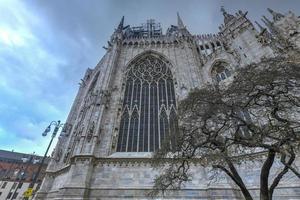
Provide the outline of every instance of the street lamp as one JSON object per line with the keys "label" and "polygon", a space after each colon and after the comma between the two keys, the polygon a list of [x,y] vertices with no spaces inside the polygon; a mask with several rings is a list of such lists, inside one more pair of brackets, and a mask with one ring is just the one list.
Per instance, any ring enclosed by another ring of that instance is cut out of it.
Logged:
{"label": "street lamp", "polygon": [[46,136],[49,131],[50,133],[51,127],[50,125],[49,125],[42,134],[42,136]]}
{"label": "street lamp", "polygon": [[52,134],[50,142],[44,155],[40,164],[37,172],[29,186],[27,190],[24,194],[25,198],[23,199],[28,199],[31,195],[32,197],[33,188],[36,182],[40,172],[43,166],[45,159],[47,156],[48,152],[53,140],[57,133],[60,127],[64,126],[63,125],[60,120],[56,121],[52,121],[45,130],[42,134],[42,136],[47,136],[47,135],[51,130],[51,126],[55,126]]}

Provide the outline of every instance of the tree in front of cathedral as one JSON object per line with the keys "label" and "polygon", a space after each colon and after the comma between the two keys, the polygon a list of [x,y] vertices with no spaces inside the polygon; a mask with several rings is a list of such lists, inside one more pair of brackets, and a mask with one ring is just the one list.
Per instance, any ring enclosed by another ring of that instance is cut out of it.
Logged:
{"label": "tree in front of cathedral", "polygon": [[[225,173],[240,189],[245,199],[249,200],[253,199],[245,181],[246,177],[242,177],[240,165],[246,165],[250,168],[253,163],[259,164],[260,174],[260,200],[271,200],[275,189],[285,175],[289,171],[300,179],[300,175],[296,168],[293,164],[300,148],[300,63],[296,56],[288,56],[266,59],[259,63],[250,65],[237,71],[234,76],[234,80],[228,86],[210,86],[192,91],[186,99],[182,101],[178,107],[179,127],[177,134],[177,146],[172,146],[167,142],[155,155],[157,167],[164,166],[163,173],[156,177],[152,195],[171,189],[179,189],[184,184],[192,179],[190,171],[190,165],[199,160],[204,167],[210,168],[214,171]],[[279,171],[271,176],[271,170],[275,163],[282,165]],[[161,164],[167,161],[169,163],[167,167]]]}

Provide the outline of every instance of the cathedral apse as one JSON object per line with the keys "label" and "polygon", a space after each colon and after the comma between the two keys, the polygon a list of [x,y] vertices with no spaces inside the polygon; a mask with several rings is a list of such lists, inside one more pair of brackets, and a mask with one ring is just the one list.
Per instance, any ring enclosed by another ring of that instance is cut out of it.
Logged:
{"label": "cathedral apse", "polygon": [[[153,179],[159,172],[152,168],[152,153],[160,148],[163,143],[167,142],[170,146],[176,145],[175,132],[178,124],[177,105],[192,89],[205,87],[210,84],[225,84],[233,78],[235,69],[245,66],[253,62],[258,62],[264,58],[271,58],[279,53],[270,42],[273,30],[282,31],[290,41],[299,46],[299,34],[289,35],[288,24],[299,24],[299,18],[293,13],[282,15],[272,10],[273,22],[265,21],[268,33],[262,28],[258,30],[247,17],[247,12],[239,11],[235,14],[231,14],[222,9],[224,21],[219,28],[219,32],[212,34],[194,34],[190,32],[179,15],[177,13],[177,22],[164,32],[159,23],[152,19],[143,24],[136,26],[126,25],[123,17],[104,48],[106,52],[94,69],[87,69],[66,122],[70,126],[64,127],[64,133],[59,140],[48,168],[42,185],[35,198],[43,199],[147,199],[146,193],[150,191],[153,185]],[[214,185],[209,184],[209,174],[207,170],[199,165],[195,164],[192,181],[179,191],[174,192],[168,199],[242,199],[241,195],[229,178],[221,177]],[[257,175],[253,169],[246,169],[250,180],[254,180]],[[284,193],[292,195],[300,190],[300,186],[296,185],[294,190]],[[258,189],[255,180],[251,187]]]}

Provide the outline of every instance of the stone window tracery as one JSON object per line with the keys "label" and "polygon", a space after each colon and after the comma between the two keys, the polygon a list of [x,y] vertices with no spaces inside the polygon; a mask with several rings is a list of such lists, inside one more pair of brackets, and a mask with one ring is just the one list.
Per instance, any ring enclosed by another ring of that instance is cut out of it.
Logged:
{"label": "stone window tracery", "polygon": [[212,71],[212,78],[218,83],[230,77],[231,75],[231,73],[229,69],[227,64],[224,62],[218,62],[213,66]]}
{"label": "stone window tracery", "polygon": [[[150,54],[139,59],[128,67],[126,73],[126,83],[124,95],[122,113],[118,138],[117,148],[117,152],[153,152],[160,148],[164,139],[173,134],[176,129],[177,124],[176,109],[176,104],[174,87],[172,73],[166,62],[156,56]],[[170,145],[174,144],[175,140],[171,139]]]}

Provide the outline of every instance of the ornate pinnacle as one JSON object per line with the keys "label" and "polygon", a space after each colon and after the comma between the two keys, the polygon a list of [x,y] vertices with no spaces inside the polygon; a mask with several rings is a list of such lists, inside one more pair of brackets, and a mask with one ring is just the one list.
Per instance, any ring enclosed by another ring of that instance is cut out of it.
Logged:
{"label": "ornate pinnacle", "polygon": [[117,29],[117,32],[121,32],[123,30],[124,20],[124,16],[122,17]]}
{"label": "ornate pinnacle", "polygon": [[179,14],[179,12],[177,12],[177,24],[179,29],[181,29],[185,28],[182,20]]}
{"label": "ornate pinnacle", "polygon": [[263,15],[263,19],[269,24],[272,25],[272,23],[267,17]]}
{"label": "ornate pinnacle", "polygon": [[271,14],[275,12],[270,8],[267,8],[267,9]]}
{"label": "ornate pinnacle", "polygon": [[260,28],[260,31],[263,31],[265,28],[260,24],[256,21],[255,20],[256,25]]}
{"label": "ornate pinnacle", "polygon": [[221,6],[221,7],[220,11],[223,13],[224,17],[227,13],[224,7],[225,6]]}
{"label": "ornate pinnacle", "polygon": [[221,9],[220,9],[223,14],[224,18],[224,24],[227,24],[232,20],[236,18],[232,15],[226,12],[225,8],[223,7],[225,6],[221,6]]}
{"label": "ornate pinnacle", "polygon": [[284,17],[284,15],[280,13],[276,12],[269,8],[267,8],[267,9],[273,17],[273,20],[276,21],[277,21]]}

